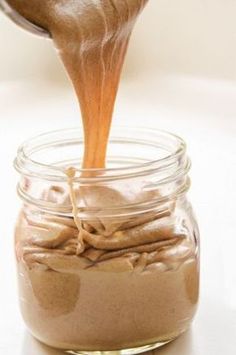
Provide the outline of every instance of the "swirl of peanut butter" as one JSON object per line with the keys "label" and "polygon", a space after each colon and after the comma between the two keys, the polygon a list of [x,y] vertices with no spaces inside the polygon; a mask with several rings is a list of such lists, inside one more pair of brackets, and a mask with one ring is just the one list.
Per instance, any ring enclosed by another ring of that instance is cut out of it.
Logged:
{"label": "swirl of peanut butter", "polygon": [[[174,213],[174,206],[170,205],[169,209],[161,213],[153,212],[141,213],[134,217],[126,215],[120,219],[112,216],[106,218],[99,213],[105,207],[106,201],[112,201],[115,195],[119,206],[127,205],[127,202],[134,202],[135,200],[151,198],[150,192],[137,191],[137,187],[126,196],[125,191],[120,191],[103,187],[100,195],[100,189],[88,189],[87,194],[87,203],[98,207],[98,212],[96,216],[88,214],[87,218],[79,220],[80,215],[74,214],[74,218],[50,215],[46,213],[38,219],[26,211],[20,216],[19,233],[22,239],[22,243],[19,249],[22,255],[18,255],[19,260],[22,256],[29,268],[40,267],[48,268],[60,272],[78,272],[82,269],[100,270],[116,272],[138,270],[147,270],[152,267],[159,268],[161,271],[177,267],[186,261],[195,257],[195,246],[184,223],[176,220]],[[55,195],[47,191],[43,196],[51,197],[56,203]],[[57,193],[57,200],[61,201],[60,193],[65,199],[66,193],[62,191]],[[75,192],[73,186],[71,192]],[[55,191],[52,186],[51,191]],[[75,208],[77,204],[74,200]]]}

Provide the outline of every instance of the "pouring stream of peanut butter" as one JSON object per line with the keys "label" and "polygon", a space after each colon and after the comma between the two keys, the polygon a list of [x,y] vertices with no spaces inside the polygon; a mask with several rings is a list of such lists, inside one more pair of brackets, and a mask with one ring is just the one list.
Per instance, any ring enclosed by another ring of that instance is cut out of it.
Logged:
{"label": "pouring stream of peanut butter", "polygon": [[80,103],[84,129],[84,138],[85,144],[83,162],[83,168],[105,168],[107,146],[114,105],[120,78],[121,71],[131,33],[136,19],[148,0],[8,0],[9,4],[28,20],[46,29],[51,35],[72,81]]}

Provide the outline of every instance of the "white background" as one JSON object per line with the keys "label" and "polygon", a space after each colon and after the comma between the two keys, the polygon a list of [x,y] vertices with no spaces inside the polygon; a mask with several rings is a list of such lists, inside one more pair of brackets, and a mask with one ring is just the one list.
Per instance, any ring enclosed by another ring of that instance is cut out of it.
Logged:
{"label": "white background", "polygon": [[[114,123],[162,128],[181,135],[187,142],[193,165],[191,174],[192,186],[190,194],[199,222],[202,240],[201,297],[199,311],[191,331],[172,344],[154,353],[160,355],[234,355],[236,351],[236,254],[235,223],[236,142],[236,0],[151,0],[136,28],[130,48],[117,102]],[[48,349],[34,341],[25,330],[18,308],[13,247],[13,228],[19,205],[15,190],[17,176],[12,167],[17,147],[21,142],[31,136],[51,129],[75,126],[80,122],[78,107],[73,93],[50,42],[28,35],[0,16],[0,200],[0,355],[60,355],[59,351]]]}

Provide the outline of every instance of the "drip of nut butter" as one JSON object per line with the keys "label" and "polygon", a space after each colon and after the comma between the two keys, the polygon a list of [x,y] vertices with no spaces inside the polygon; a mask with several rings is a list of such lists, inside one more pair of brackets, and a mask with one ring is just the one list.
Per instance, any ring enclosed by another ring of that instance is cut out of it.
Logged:
{"label": "drip of nut butter", "polygon": [[10,5],[29,21],[47,30],[50,34],[57,48],[68,74],[71,79],[79,101],[83,120],[84,132],[84,149],[83,168],[105,168],[105,163],[107,146],[112,117],[121,71],[132,29],[139,14],[148,0],[19,0],[7,0]]}

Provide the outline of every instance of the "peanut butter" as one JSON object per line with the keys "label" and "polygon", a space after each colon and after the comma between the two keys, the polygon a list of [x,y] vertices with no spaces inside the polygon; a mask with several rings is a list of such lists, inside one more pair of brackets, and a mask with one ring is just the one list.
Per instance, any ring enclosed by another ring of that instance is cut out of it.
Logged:
{"label": "peanut butter", "polygon": [[[127,206],[150,201],[158,196],[159,192],[149,192],[142,189],[146,182],[124,188],[96,185],[88,187],[78,187],[74,185],[74,169],[67,169],[68,190],[54,186],[42,192],[42,200],[59,205],[71,203],[71,213],[68,217],[44,212],[36,213],[29,206],[25,206],[20,215],[16,230],[16,253],[18,262],[22,315],[34,336],[48,345],[67,350],[102,351],[132,348],[171,340],[187,329],[195,312],[198,298],[198,252],[193,231],[188,226],[187,219],[175,212],[181,207],[174,201],[161,211],[139,212],[132,216]],[[83,168],[104,168],[111,121],[122,67],[131,33],[136,20],[148,0],[8,0],[9,4],[28,20],[49,31],[74,87],[80,103],[84,129],[84,145]],[[94,213],[81,218],[81,205],[84,210],[97,209]],[[111,209],[109,218],[104,212]],[[116,214],[111,213],[116,206]]]}

